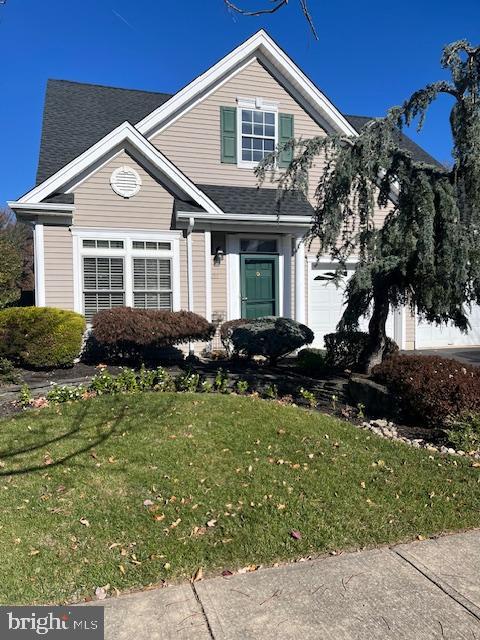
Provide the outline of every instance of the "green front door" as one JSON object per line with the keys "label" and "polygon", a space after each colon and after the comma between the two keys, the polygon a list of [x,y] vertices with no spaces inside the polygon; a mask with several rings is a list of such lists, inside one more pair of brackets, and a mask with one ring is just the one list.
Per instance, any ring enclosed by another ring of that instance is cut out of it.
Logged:
{"label": "green front door", "polygon": [[278,256],[264,255],[266,256],[245,254],[241,256],[241,284],[242,318],[246,318],[251,319],[266,316],[273,316],[278,315]]}

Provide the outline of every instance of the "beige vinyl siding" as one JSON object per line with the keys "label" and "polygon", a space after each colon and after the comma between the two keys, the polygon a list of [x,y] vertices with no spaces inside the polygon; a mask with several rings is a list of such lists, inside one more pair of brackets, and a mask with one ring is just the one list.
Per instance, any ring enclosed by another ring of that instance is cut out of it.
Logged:
{"label": "beige vinyl siding", "polygon": [[74,306],[73,285],[73,247],[72,236],[68,227],[46,226],[45,224],[44,231],[45,288],[45,305],[69,310],[73,310]]}
{"label": "beige vinyl siding", "polygon": [[[167,191],[144,169],[124,151],[90,176],[74,190],[75,198],[75,209],[73,221],[75,226],[88,227],[148,229],[161,231],[171,229],[173,206],[173,196]],[[127,165],[133,167],[141,177],[142,185],[139,192],[131,198],[122,198],[113,191],[110,184],[110,178],[113,171],[123,165]]]}
{"label": "beige vinyl siding", "polygon": [[218,247],[225,252],[226,242],[226,238],[225,233],[212,232],[211,240],[212,254],[212,316],[225,321],[227,318],[227,277],[226,258],[223,259],[220,264],[214,264],[213,258]]}
{"label": "beige vinyl siding", "polygon": [[[326,135],[323,131],[303,109],[255,58],[250,65],[233,77],[163,131],[155,135],[152,139],[153,144],[159,149],[196,183],[257,187],[257,180],[252,169],[239,168],[234,164],[221,164],[220,129],[220,106],[237,106],[237,97],[260,97],[264,99],[278,102],[278,112],[294,115],[294,137],[310,138],[317,135]],[[318,182],[322,165],[320,161],[311,171],[312,186]],[[275,187],[266,181],[264,187]]]}
{"label": "beige vinyl siding", "polygon": [[193,308],[194,312],[205,317],[206,313],[206,285],[205,262],[205,239],[203,231],[199,232],[192,232],[192,260],[193,282]]}

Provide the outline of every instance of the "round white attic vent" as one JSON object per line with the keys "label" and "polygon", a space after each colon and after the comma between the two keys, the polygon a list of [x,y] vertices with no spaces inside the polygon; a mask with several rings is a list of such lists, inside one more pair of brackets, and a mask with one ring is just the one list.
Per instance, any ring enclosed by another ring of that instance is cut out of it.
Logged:
{"label": "round white attic vent", "polygon": [[142,182],[140,177],[136,170],[131,167],[124,165],[114,170],[110,179],[110,183],[113,191],[122,197],[126,198],[130,198],[137,194],[141,188]]}

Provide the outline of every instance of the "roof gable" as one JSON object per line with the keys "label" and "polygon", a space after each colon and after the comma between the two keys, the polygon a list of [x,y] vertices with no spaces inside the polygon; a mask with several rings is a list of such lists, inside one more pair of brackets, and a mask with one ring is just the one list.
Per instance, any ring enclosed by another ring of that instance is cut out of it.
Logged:
{"label": "roof gable", "polygon": [[[168,159],[147,140],[128,122],[124,122],[110,133],[58,171],[52,176],[23,196],[17,202],[21,204],[40,203],[50,196],[63,190],[67,192],[71,191],[90,174],[111,158],[115,154],[124,149],[134,157],[139,157],[153,169],[172,192],[192,200],[211,214],[222,214],[222,210]],[[16,203],[11,203],[14,209]]]}
{"label": "roof gable", "polygon": [[335,131],[355,136],[356,131],[341,113],[267,33],[262,29],[256,33],[187,85],[154,111],[137,123],[136,128],[149,139],[173,119],[180,117],[185,111],[191,108],[230,77],[250,63],[256,56],[282,85],[288,85],[289,91],[307,106],[311,116],[328,131]]}

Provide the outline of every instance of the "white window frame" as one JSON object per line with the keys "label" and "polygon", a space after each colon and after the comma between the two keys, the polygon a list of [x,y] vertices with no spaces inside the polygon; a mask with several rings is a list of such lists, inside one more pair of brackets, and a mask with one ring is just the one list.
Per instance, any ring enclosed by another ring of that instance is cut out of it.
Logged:
{"label": "white window frame", "polygon": [[[173,271],[173,260],[172,251],[163,249],[159,250],[151,250],[133,249],[132,247],[132,254],[130,259],[132,271],[132,307],[137,308],[144,308],[142,307],[134,307],[135,293],[147,295],[149,293],[159,294],[164,293],[170,293],[172,308],[173,311],[173,296],[174,292]],[[158,260],[169,260],[170,264],[170,288],[167,290],[163,289],[149,290],[147,288],[140,290],[136,290],[134,284],[134,272],[133,261],[136,259],[140,259],[145,260],[151,258]]]}
{"label": "white window frame", "polygon": [[[154,258],[171,258],[172,294],[172,311],[178,311],[181,307],[180,248],[181,231],[168,231],[160,233],[149,230],[139,230],[95,228],[78,228],[72,227],[71,231],[73,239],[74,310],[79,313],[84,314],[83,288],[83,257],[87,256],[96,257],[124,257],[125,306],[133,308],[133,257]],[[83,248],[83,239],[101,239],[124,240],[124,249],[115,249]],[[171,242],[171,249],[153,250],[133,249],[133,241],[146,241]]]}
{"label": "white window frame", "polygon": [[[253,98],[247,98],[237,97],[237,165],[239,168],[254,169],[259,163],[255,161],[246,161],[242,160],[242,110],[260,111],[274,113],[274,118],[275,135],[274,138],[274,150],[278,145],[279,126],[278,109],[278,103],[265,100],[259,97]],[[263,138],[263,136],[253,136],[247,136],[253,138],[258,137]]]}

